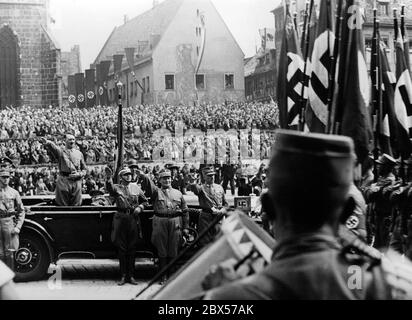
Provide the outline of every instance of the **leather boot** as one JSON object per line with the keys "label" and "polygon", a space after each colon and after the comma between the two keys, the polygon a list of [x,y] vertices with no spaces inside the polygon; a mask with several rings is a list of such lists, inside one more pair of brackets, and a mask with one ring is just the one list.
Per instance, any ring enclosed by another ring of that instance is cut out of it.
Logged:
{"label": "leather boot", "polygon": [[[167,265],[167,263],[168,259],[166,258],[160,258],[159,256],[159,272],[163,270]],[[167,280],[167,274],[164,274],[159,281],[161,283],[159,284],[164,284]]]}
{"label": "leather boot", "polygon": [[133,285],[137,285],[139,283],[134,279],[135,263],[135,256],[133,255],[128,255],[127,257],[126,255],[127,265],[127,279],[129,283]]}
{"label": "leather boot", "polygon": [[121,280],[118,283],[119,286],[121,286],[125,284],[126,282],[127,268],[127,264],[126,257],[124,253],[119,253],[119,263],[121,276]]}

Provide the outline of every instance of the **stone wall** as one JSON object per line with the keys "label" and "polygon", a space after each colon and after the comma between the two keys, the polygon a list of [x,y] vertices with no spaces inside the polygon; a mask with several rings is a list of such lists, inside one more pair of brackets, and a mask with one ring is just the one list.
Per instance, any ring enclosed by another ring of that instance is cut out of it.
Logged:
{"label": "stone wall", "polygon": [[0,1],[0,25],[7,24],[17,36],[19,42],[20,58],[20,67],[18,71],[20,75],[19,87],[20,98],[19,105],[23,104],[35,106],[41,106],[59,103],[59,75],[57,74],[58,65],[60,62],[60,54],[59,49],[55,47],[53,42],[44,30],[47,30],[48,22],[48,0],[10,0],[8,1]]}

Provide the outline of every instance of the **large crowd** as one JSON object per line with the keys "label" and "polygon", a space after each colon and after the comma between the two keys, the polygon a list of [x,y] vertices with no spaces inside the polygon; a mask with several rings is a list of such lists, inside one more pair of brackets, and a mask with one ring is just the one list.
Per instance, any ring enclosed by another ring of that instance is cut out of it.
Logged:
{"label": "large crowd", "polygon": [[[99,106],[83,109],[62,107],[54,108],[22,106],[18,108],[7,108],[0,111],[0,157],[9,157],[18,168],[11,184],[23,195],[53,193],[58,172],[54,164],[56,160],[44,145],[40,143],[39,138],[45,137],[53,141],[58,145],[63,146],[65,141],[63,137],[66,133],[72,133],[76,138],[77,145],[90,169],[84,184],[84,192],[88,193],[91,189],[104,189],[104,165],[114,162],[116,150],[117,109],[109,106]],[[248,129],[253,128],[267,130],[261,140],[261,153],[264,158],[268,157],[272,138],[271,130],[278,128],[279,115],[277,105],[265,103],[223,103],[225,104],[196,106],[188,105],[140,105],[123,108],[125,143],[125,161],[131,159],[153,161],[153,149],[161,142],[152,135],[155,130],[165,128],[174,133],[176,121],[183,123],[185,129],[199,129],[203,131],[210,129]],[[156,164],[143,167],[144,172],[156,179]]]}
{"label": "large crowd", "polygon": [[[38,137],[46,137],[58,143],[64,144],[63,134],[70,133],[76,136],[78,147],[82,152],[88,164],[103,163],[113,161],[115,154],[117,123],[117,109],[112,107],[104,107],[98,106],[90,109],[68,108],[34,108],[27,106],[17,108],[8,108],[0,111],[0,156],[6,156],[21,165],[37,165],[53,163],[54,159],[38,141]],[[153,132],[158,129],[165,128],[174,133],[176,121],[182,121],[186,129],[199,129],[205,131],[209,129],[240,129],[255,128],[265,130],[270,130],[278,128],[278,109],[274,104],[252,103],[227,103],[218,105],[185,106],[159,105],[142,105],[125,108],[123,112],[126,157],[141,160],[152,160],[153,150],[159,142],[153,136]],[[266,139],[262,139],[263,150],[271,143]]]}

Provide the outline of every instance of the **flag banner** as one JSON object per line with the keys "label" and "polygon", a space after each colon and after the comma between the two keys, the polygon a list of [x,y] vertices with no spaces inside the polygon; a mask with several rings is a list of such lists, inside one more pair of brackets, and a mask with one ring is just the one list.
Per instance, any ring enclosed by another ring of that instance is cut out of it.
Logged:
{"label": "flag banner", "polygon": [[102,76],[102,64],[100,63],[96,65],[96,76],[97,92],[96,90],[97,103],[102,106],[103,104],[103,96],[104,92]]}
{"label": "flag banner", "polygon": [[263,50],[268,49],[268,50],[272,49],[276,49],[275,40],[275,30],[272,28],[265,28],[263,29],[259,29],[259,34],[261,38],[261,46]]}
{"label": "flag banner", "polygon": [[406,65],[408,70],[410,70],[410,62],[409,43],[409,38],[406,25],[405,24],[405,4],[402,4],[401,11],[401,31],[403,40],[404,48],[404,52]]}
{"label": "flag banner", "polygon": [[75,76],[73,75],[69,75],[68,78],[68,97],[69,107],[73,108],[76,107],[77,103],[76,102],[76,93]]}
{"label": "flag banner", "polygon": [[134,63],[135,61],[134,56],[135,52],[135,48],[127,48],[123,49],[125,50],[126,59],[129,67],[132,74],[133,76],[134,74]]}
{"label": "flag banner", "polygon": [[158,300],[170,299],[175,300],[189,300],[201,297],[204,293],[202,283],[211,266],[215,264],[221,263],[229,259],[234,259],[240,261],[252,253],[256,254],[256,259],[249,261],[255,270],[261,270],[266,264],[270,263],[273,252],[272,248],[277,244],[272,237],[245,214],[239,211],[235,211],[227,218],[223,220],[220,233],[217,239],[195,255],[176,273],[169,280],[151,299]]}
{"label": "flag banner", "polygon": [[335,133],[351,137],[354,141],[357,158],[361,164],[366,158],[371,148],[372,136],[372,132],[369,107],[370,103],[370,84],[367,67],[364,55],[364,42],[362,30],[364,21],[362,8],[360,4],[359,0],[348,0],[344,9],[344,18],[342,24],[342,37],[338,65],[339,67],[338,82],[335,87],[337,89],[334,98],[336,103],[335,122]]}
{"label": "flag banner", "polygon": [[[380,56],[382,76],[383,85],[382,86],[383,90],[382,113],[382,122],[380,135],[381,141],[380,145],[382,152],[395,156],[396,158],[402,155],[407,156],[412,152],[412,145],[409,136],[409,132],[402,127],[396,115],[394,103],[394,88],[396,81],[395,75],[391,72],[386,53],[386,47],[384,43],[381,43],[380,50]],[[390,145],[388,142],[389,139]]]}
{"label": "flag banner", "polygon": [[200,42],[199,43],[198,41],[200,50],[198,53],[197,61],[195,71],[196,75],[199,71],[200,66],[203,59],[206,41],[206,34],[207,32],[205,18],[205,13],[200,11],[199,16],[199,25],[198,29],[200,33],[200,35],[198,34]]}
{"label": "flag banner", "polygon": [[131,73],[134,79],[137,83],[141,90],[144,91],[142,86],[140,82],[138,80],[134,71],[134,65],[135,59],[134,61],[135,48],[125,48],[126,57],[128,64],[129,67],[131,71]]}
{"label": "flag banner", "polygon": [[299,125],[299,116],[302,108],[301,103],[302,82],[304,69],[304,63],[301,52],[296,29],[288,8],[287,8],[282,42],[279,61],[278,83],[277,88],[280,117],[280,126],[287,129]]}
{"label": "flag banner", "polygon": [[108,89],[107,85],[109,70],[111,65],[111,61],[109,60],[104,60],[106,61],[101,61],[99,65],[100,67],[99,75],[100,79],[99,78],[100,82],[98,84],[98,93],[100,100],[99,99],[99,104],[103,106],[107,106],[109,104],[108,93]]}
{"label": "flag banner", "polygon": [[77,101],[77,107],[80,108],[84,108],[85,106],[85,93],[84,78],[84,74],[82,73],[76,73],[75,76],[76,97]]}
{"label": "flag banner", "polygon": [[330,85],[329,80],[332,64],[332,59],[335,41],[335,37],[332,25],[333,17],[330,2],[332,0],[322,0],[320,4],[320,13],[317,27],[318,27],[311,55],[310,66],[310,75],[308,95],[309,102],[306,109],[306,124],[311,132],[325,133],[328,119],[328,105],[329,89]]}
{"label": "flag banner", "polygon": [[122,67],[122,63],[124,55],[122,54],[115,54],[117,55],[113,55],[113,59],[114,73],[115,80],[117,83],[119,74],[121,71]]}
{"label": "flag banner", "polygon": [[86,71],[85,69],[85,74],[86,100],[86,105],[88,108],[93,107],[96,105],[95,84],[95,69],[87,69]]}
{"label": "flag banner", "polygon": [[[402,36],[400,30],[398,30],[397,35],[395,46],[396,54],[396,76],[397,80],[394,95],[394,103],[396,116],[398,120],[401,127],[408,133],[408,137],[412,136],[411,135],[412,123],[412,83],[410,74],[406,64]],[[407,158],[410,154],[410,152],[405,152],[407,153],[402,155]]]}

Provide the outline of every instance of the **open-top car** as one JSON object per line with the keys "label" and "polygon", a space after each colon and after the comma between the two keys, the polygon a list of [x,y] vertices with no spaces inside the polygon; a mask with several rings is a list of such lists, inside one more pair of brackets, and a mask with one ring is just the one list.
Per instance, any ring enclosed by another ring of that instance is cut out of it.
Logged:
{"label": "open-top car", "polygon": [[[20,235],[20,245],[15,255],[15,269],[17,281],[24,281],[39,280],[46,275],[50,263],[54,263],[63,258],[85,258],[98,259],[117,258],[117,252],[111,241],[112,219],[116,210],[115,206],[97,202],[91,197],[83,194],[83,205],[78,207],[72,207],[56,206],[54,202],[54,195],[21,197],[27,210],[26,217]],[[139,222],[141,233],[137,246],[136,257],[156,258],[156,252],[151,243],[152,223],[153,210],[149,208],[139,215]],[[197,211],[197,198],[193,197],[187,199],[190,210],[191,225],[195,228]],[[196,231],[192,229],[191,240],[196,236]]]}

